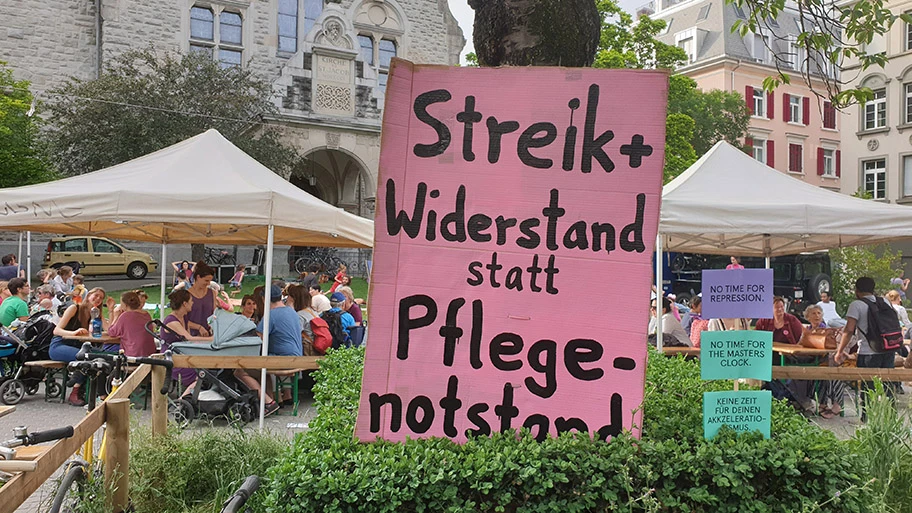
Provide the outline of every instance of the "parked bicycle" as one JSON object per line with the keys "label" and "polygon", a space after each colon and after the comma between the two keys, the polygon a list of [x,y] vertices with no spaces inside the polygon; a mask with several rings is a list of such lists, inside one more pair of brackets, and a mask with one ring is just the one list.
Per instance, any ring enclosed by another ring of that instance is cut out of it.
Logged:
{"label": "parked bicycle", "polygon": [[233,253],[221,248],[214,248],[206,246],[205,249],[205,262],[211,265],[236,265],[236,259]]}
{"label": "parked bicycle", "polygon": [[334,273],[341,263],[348,267],[347,263],[337,256],[336,248],[328,247],[300,247],[294,246],[289,251],[289,259],[293,271],[299,273],[308,272],[312,264],[318,265],[318,272],[325,273]]}
{"label": "parked bicycle", "polygon": [[[159,391],[163,395],[167,395],[171,388],[173,364],[170,351],[166,351],[164,359],[140,357],[128,357],[121,350],[118,354],[106,353],[92,353],[92,343],[86,341],[76,356],[76,361],[68,363],[68,369],[72,372],[83,372],[89,379],[87,406],[88,412],[92,412],[96,407],[100,383],[104,386],[106,395],[112,394],[122,385],[128,365],[148,364],[165,367],[165,378],[163,388]],[[103,425],[102,430],[102,440],[96,455],[94,451],[94,437],[90,437],[79,454],[67,464],[49,513],[75,511],[79,502],[84,498],[87,480],[91,469],[96,466],[93,475],[99,477],[104,474],[102,466],[107,445]]]}
{"label": "parked bicycle", "polygon": [[[44,443],[59,440],[73,436],[74,430],[72,426],[68,426],[61,428],[56,428],[45,431],[28,433],[27,426],[19,426],[14,428],[14,438],[8,441],[0,442],[0,458],[7,460],[11,460],[15,459],[16,453],[16,448]],[[6,482],[15,475],[4,472],[0,472],[0,482]]]}
{"label": "parked bicycle", "polygon": [[[257,491],[260,485],[260,480],[258,476],[253,475],[247,477],[241,486],[223,505],[221,513],[239,513],[246,503],[250,496]],[[251,509],[247,508],[244,512],[250,513]]]}

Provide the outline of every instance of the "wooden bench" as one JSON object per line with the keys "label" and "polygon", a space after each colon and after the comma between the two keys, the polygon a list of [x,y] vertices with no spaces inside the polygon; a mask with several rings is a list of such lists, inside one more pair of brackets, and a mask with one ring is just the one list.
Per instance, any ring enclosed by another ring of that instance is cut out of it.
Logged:
{"label": "wooden bench", "polygon": [[[61,402],[65,399],[66,383],[69,377],[67,366],[67,362],[48,360],[36,360],[22,363],[24,367],[28,367],[44,369],[45,373],[45,401],[49,401],[52,399],[60,398]],[[60,384],[56,381],[59,374],[61,378]]]}

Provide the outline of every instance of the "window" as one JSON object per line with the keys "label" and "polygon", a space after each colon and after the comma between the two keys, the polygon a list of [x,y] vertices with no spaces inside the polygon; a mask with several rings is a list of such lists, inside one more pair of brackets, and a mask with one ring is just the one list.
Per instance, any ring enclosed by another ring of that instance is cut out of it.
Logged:
{"label": "window", "polygon": [[733,7],[735,11],[736,17],[740,19],[745,19],[747,18],[745,12],[741,6],[737,5],[733,5]]}
{"label": "window", "polygon": [[685,52],[688,57],[688,64],[695,62],[695,55],[694,51],[695,49],[693,36],[688,38],[679,40],[676,45]]}
{"label": "window", "polygon": [[760,117],[766,117],[766,95],[762,88],[753,88],[753,115]]}
{"label": "window", "polygon": [[324,0],[304,0],[305,21],[305,25],[304,29],[305,33],[308,33],[314,25],[317,19],[322,13]]}
{"label": "window", "polygon": [[372,66],[374,65],[373,44],[373,40],[371,36],[362,35],[358,35],[358,38],[360,46],[360,52],[366,64]]}
{"label": "window", "polygon": [[702,21],[707,19],[712,4],[707,4],[701,8],[697,17],[697,22]]}
{"label": "window", "polygon": [[804,123],[803,119],[802,106],[802,97],[791,95],[789,97],[789,121],[796,123]]}
{"label": "window", "polygon": [[114,253],[118,254],[121,253],[121,249],[113,243],[103,240],[94,238],[92,239],[93,249],[93,253]]}
{"label": "window", "polygon": [[394,41],[387,39],[381,39],[379,43],[379,68],[378,83],[381,89],[385,91],[388,78],[389,68],[392,58],[396,56],[397,49]]}
{"label": "window", "polygon": [[76,239],[70,239],[60,242],[54,242],[53,252],[87,252],[88,248],[87,239],[83,238]]}
{"label": "window", "polygon": [[873,199],[886,199],[886,194],[885,188],[886,184],[886,178],[885,159],[877,159],[863,162],[864,184],[864,191],[872,196]]}
{"label": "window", "polygon": [[800,144],[789,143],[789,155],[788,168],[789,172],[802,173],[803,171],[803,146]]}
{"label": "window", "polygon": [[903,190],[902,195],[905,197],[912,196],[912,155],[908,155],[903,157]]}
{"label": "window", "polygon": [[214,37],[214,19],[212,10],[205,8],[195,6],[191,8],[191,16],[190,37],[193,39],[208,41],[213,41]]}
{"label": "window", "polygon": [[753,158],[762,163],[767,164],[767,142],[765,139],[755,138],[751,139],[752,148],[752,152]]}
{"label": "window", "polygon": [[789,44],[788,60],[791,68],[797,70],[803,69],[805,64],[805,50],[803,47],[799,46],[796,40],[792,40]]}
{"label": "window", "polygon": [[[223,67],[241,66],[243,54],[243,20],[241,14],[236,12],[221,10],[218,6],[215,11],[209,8],[193,6],[190,13],[190,42],[189,51],[195,53],[204,53],[218,60]],[[217,30],[215,26],[215,19],[219,20]]]}
{"label": "window", "polygon": [[823,176],[836,177],[835,166],[836,158],[835,156],[836,150],[830,149],[822,148],[821,154],[822,160],[822,171],[821,175]]}
{"label": "window", "polygon": [[912,83],[908,84],[905,84],[905,124],[912,124]]}
{"label": "window", "polygon": [[298,19],[298,0],[279,0],[278,5],[278,50],[285,52],[297,52],[297,37],[298,33],[297,29]]}
{"label": "window", "polygon": [[823,108],[823,127],[827,129],[836,129],[836,110],[830,101],[825,101]]}
{"label": "window", "polygon": [[752,34],[752,54],[756,61],[764,63],[768,62],[768,37],[758,34]]}
{"label": "window", "polygon": [[882,128],[886,127],[886,94],[884,89],[874,91],[872,100],[864,104],[864,129],[867,130]]}
{"label": "window", "polygon": [[[904,44],[905,50],[912,50],[912,24],[906,23],[905,26],[905,40]],[[905,14],[912,14],[912,12],[908,12]]]}
{"label": "window", "polygon": [[668,18],[665,25],[658,33],[658,35],[666,35],[669,31],[673,22],[674,18]]}

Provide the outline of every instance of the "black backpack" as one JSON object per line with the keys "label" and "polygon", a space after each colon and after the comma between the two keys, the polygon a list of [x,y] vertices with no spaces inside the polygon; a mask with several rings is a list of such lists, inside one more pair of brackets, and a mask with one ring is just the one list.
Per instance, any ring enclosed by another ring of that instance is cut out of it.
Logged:
{"label": "black backpack", "polygon": [[882,298],[878,297],[874,301],[864,298],[860,299],[868,306],[867,322],[869,328],[867,333],[859,329],[865,337],[873,351],[880,353],[897,350],[902,347],[903,337],[896,310]]}
{"label": "black backpack", "polygon": [[327,324],[332,337],[332,348],[338,348],[348,346],[349,337],[347,333],[344,329],[341,322],[341,311],[331,312],[333,311],[327,311],[320,316]]}

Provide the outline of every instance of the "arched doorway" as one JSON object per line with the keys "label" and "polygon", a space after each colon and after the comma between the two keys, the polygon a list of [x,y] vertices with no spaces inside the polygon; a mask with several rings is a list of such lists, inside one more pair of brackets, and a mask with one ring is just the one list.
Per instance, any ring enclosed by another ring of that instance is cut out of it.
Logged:
{"label": "arched doorway", "polygon": [[370,176],[358,158],[342,150],[325,148],[314,150],[305,156],[289,178],[290,182],[310,194],[326,202],[342,208],[357,215],[372,216],[372,211],[364,208],[365,190],[365,182]]}

